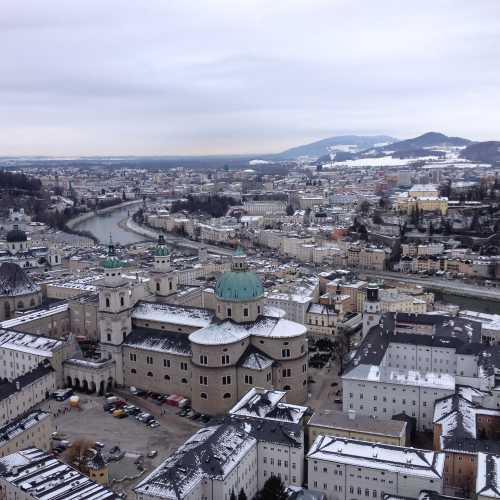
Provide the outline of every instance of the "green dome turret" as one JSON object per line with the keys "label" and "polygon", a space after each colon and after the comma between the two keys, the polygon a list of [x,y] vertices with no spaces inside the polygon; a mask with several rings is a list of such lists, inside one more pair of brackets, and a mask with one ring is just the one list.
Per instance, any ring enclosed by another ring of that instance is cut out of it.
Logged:
{"label": "green dome turret", "polygon": [[108,254],[106,258],[103,263],[103,267],[106,269],[115,269],[123,267],[123,262],[117,257],[115,247],[112,242],[110,237],[110,243],[108,247]]}
{"label": "green dome turret", "polygon": [[166,245],[165,239],[163,234],[160,234],[158,238],[158,242],[156,246],[153,249],[153,255],[159,257],[163,257],[168,256],[170,252],[169,251],[168,247]]}
{"label": "green dome turret", "polygon": [[264,291],[260,278],[254,272],[248,271],[248,266],[246,260],[246,255],[241,247],[238,247],[233,255],[232,262],[231,271],[223,273],[216,282],[215,290],[215,294],[218,299],[229,301],[252,301],[263,297]]}

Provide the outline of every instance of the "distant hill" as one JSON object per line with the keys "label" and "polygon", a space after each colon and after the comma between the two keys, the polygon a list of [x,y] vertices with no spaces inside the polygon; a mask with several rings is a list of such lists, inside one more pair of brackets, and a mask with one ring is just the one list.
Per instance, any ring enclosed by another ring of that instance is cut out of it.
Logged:
{"label": "distant hill", "polygon": [[275,155],[271,155],[273,159],[292,159],[304,156],[315,157],[322,157],[333,151],[339,151],[347,153],[357,153],[363,150],[379,145],[396,142],[396,138],[384,135],[367,136],[349,135],[332,137],[292,148]]}
{"label": "distant hill", "polygon": [[489,163],[500,163],[500,141],[484,141],[471,144],[464,149],[461,153],[461,157],[471,161]]}
{"label": "distant hill", "polygon": [[464,138],[447,136],[444,134],[436,132],[429,132],[414,138],[392,143],[386,148],[376,148],[379,149],[386,149],[397,152],[416,151],[426,148],[443,146],[446,147],[461,147],[470,145],[473,142]]}

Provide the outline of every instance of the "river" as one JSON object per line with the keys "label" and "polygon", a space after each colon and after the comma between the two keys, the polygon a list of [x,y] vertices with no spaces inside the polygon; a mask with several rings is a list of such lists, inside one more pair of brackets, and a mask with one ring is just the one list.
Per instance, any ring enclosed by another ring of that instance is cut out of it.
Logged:
{"label": "river", "polygon": [[134,205],[120,208],[104,214],[95,216],[79,223],[75,225],[75,229],[90,231],[102,244],[108,244],[111,232],[113,242],[125,245],[144,241],[146,237],[125,230],[120,227],[119,223],[128,218],[128,213],[133,214],[138,208]]}

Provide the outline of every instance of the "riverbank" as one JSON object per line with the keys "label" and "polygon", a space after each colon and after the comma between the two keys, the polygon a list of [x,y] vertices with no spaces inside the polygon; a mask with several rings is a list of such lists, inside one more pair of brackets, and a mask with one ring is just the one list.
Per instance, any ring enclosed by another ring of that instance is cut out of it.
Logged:
{"label": "riverbank", "polygon": [[75,226],[94,217],[127,207],[136,204],[141,203],[141,200],[131,200],[126,202],[125,202],[102,209],[90,211],[82,214],[76,217],[69,220],[66,224],[67,227],[71,229],[75,228]]}

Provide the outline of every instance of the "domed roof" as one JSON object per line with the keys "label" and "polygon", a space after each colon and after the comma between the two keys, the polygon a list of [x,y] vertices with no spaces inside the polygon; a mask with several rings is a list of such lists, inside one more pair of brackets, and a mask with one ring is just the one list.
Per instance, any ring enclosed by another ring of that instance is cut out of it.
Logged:
{"label": "domed roof", "polygon": [[27,236],[25,232],[21,230],[16,227],[8,232],[6,236],[7,243],[8,242],[22,242],[27,241]]}
{"label": "domed roof", "polygon": [[159,236],[157,245],[153,248],[153,255],[156,256],[160,257],[169,255],[169,250],[167,246],[166,245],[165,239],[163,234],[160,234]]}
{"label": "domed roof", "polygon": [[217,281],[215,288],[216,297],[222,300],[233,301],[242,301],[253,300],[263,297],[264,291],[260,278],[255,273],[248,271],[230,271],[222,274]]}
{"label": "domed roof", "polygon": [[32,281],[21,267],[13,263],[3,263],[0,267],[0,295],[15,296],[38,292],[41,288]]}
{"label": "domed roof", "polygon": [[123,267],[123,262],[116,256],[115,249],[114,245],[110,242],[110,244],[108,248],[108,254],[106,258],[103,263],[103,267],[106,269],[114,269]]}

